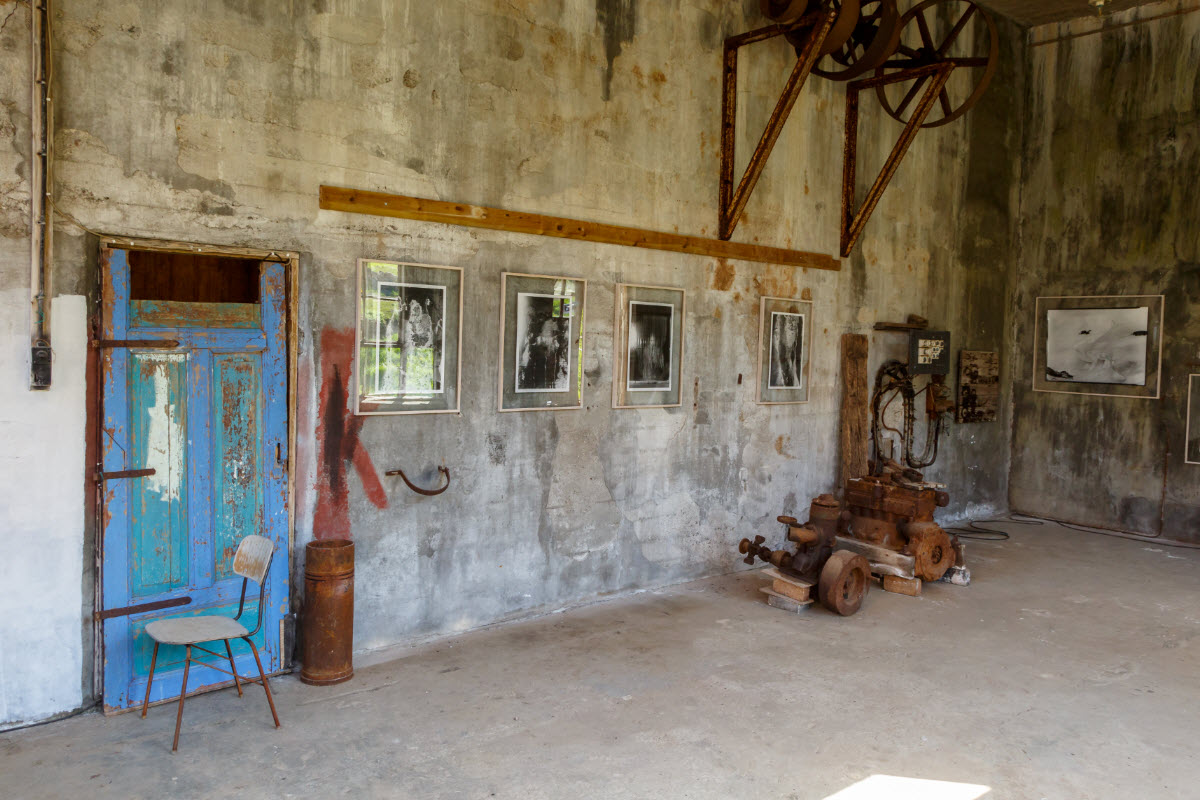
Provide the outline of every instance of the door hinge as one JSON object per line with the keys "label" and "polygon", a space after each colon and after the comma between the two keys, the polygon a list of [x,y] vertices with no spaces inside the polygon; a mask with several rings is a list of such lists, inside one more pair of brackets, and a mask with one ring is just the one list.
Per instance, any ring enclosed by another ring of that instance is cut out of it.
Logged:
{"label": "door hinge", "polygon": [[91,348],[96,349],[130,348],[165,349],[177,348],[180,344],[178,340],[165,340],[161,339],[145,340],[112,340],[100,339],[91,341]]}
{"label": "door hinge", "polygon": [[127,479],[143,477],[148,477],[156,474],[156,469],[152,469],[131,470],[107,472],[97,471],[94,476],[95,480],[99,482],[116,479]]}
{"label": "door hinge", "polygon": [[124,607],[95,611],[93,615],[95,620],[100,621],[118,617],[182,606],[191,604],[191,597],[180,597],[171,599],[140,604]]}

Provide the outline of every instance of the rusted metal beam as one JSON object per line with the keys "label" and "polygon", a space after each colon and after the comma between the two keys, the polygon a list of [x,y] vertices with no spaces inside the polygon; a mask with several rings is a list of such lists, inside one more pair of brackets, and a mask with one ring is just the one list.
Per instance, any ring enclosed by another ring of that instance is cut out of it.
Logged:
{"label": "rusted metal beam", "polygon": [[320,190],[320,209],[393,217],[406,219],[635,247],[722,258],[818,269],[841,270],[840,260],[826,254],[703,238],[558,217],[399,195],[321,185]]}
{"label": "rusted metal beam", "polygon": [[[951,63],[944,62],[851,82],[847,86],[846,135],[844,158],[842,201],[841,256],[848,257],[904,156],[944,87],[955,66]],[[859,209],[855,211],[855,175],[856,171],[859,93],[864,90],[909,80],[927,81],[928,85],[921,99]]]}
{"label": "rusted metal beam", "polygon": [[[719,237],[723,240],[730,239],[800,93],[820,54],[820,50],[837,16],[835,9],[824,13],[806,16],[792,26],[773,26],[726,39],[724,51],[721,170],[719,192]],[[734,164],[736,147],[736,94],[738,49],[743,45],[777,36],[807,25],[811,27],[808,37],[737,188],[733,189]]]}

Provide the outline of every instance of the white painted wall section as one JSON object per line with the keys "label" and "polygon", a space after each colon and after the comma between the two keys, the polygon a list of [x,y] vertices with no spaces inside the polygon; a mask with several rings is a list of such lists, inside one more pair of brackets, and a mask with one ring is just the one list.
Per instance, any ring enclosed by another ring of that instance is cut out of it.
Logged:
{"label": "white painted wall section", "polygon": [[0,291],[0,538],[5,552],[0,560],[0,729],[44,719],[81,706],[83,607],[82,591],[84,512],[86,302],[83,296],[60,296],[53,300],[51,323],[54,364],[52,389],[44,392],[29,391],[28,289]]}

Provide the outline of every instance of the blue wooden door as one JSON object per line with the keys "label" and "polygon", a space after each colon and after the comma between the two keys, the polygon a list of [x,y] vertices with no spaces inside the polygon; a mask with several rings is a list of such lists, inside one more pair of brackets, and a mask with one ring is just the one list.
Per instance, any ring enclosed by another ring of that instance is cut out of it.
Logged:
{"label": "blue wooden door", "polygon": [[[101,261],[102,339],[120,343],[102,350],[102,456],[104,473],[154,469],[153,475],[103,480],[102,551],[102,608],[114,611],[188,596],[188,605],[109,618],[103,624],[105,711],[116,712],[142,703],[153,647],[143,628],[154,620],[187,615],[236,613],[242,581],[230,569],[239,540],[250,533],[270,537],[277,545],[267,581],[263,627],[254,638],[268,673],[281,669],[282,618],[288,613],[287,388],[284,266],[266,261],[259,266],[259,303],[199,303],[131,299],[128,252],[105,249]],[[151,702],[179,695],[185,649],[164,646],[159,651]],[[218,671],[192,666],[187,687],[193,691],[231,680]],[[249,646],[240,641],[232,645],[240,673],[257,674]],[[257,613],[257,593],[247,612],[251,629]],[[145,344],[166,340],[179,343],[166,349]]]}

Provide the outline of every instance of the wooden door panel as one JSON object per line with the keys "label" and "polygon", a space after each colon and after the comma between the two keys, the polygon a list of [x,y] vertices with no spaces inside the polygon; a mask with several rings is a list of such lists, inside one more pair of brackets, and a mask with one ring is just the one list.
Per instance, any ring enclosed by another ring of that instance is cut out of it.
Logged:
{"label": "wooden door panel", "polygon": [[186,429],[188,362],[187,354],[156,351],[134,352],[129,356],[130,440],[129,454],[137,469],[155,469],[155,475],[135,479],[131,487],[129,531],[132,553],[130,595],[136,599],[188,586],[190,546],[188,503],[188,443]]}
{"label": "wooden door panel", "polygon": [[232,563],[238,544],[246,535],[263,533],[262,493],[263,457],[261,353],[221,353],[213,355],[212,399],[213,463],[214,476],[212,497],[214,510],[213,575],[217,581],[233,577]]}

